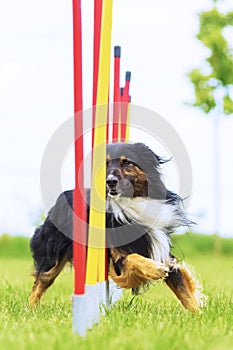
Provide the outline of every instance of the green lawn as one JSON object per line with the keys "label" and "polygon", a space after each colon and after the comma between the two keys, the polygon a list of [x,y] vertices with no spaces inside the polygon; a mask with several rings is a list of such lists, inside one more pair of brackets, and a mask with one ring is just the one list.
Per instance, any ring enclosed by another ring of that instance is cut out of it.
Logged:
{"label": "green lawn", "polygon": [[126,292],[120,301],[115,304],[92,330],[88,332],[86,338],[82,338],[72,333],[71,297],[73,290],[72,271],[68,266],[44,297],[40,306],[32,311],[27,304],[27,299],[31,289],[33,280],[30,276],[32,265],[28,248],[28,240],[24,238],[11,238],[4,236],[0,237],[0,349],[9,350],[82,349],[125,350],[157,349],[202,350],[227,350],[233,349],[233,267],[232,240],[224,241],[224,254],[216,256],[211,252],[213,244],[213,237],[194,235],[184,235],[175,238],[178,247],[176,254],[185,257],[186,262],[194,266],[203,283],[205,291],[209,298],[206,307],[201,315],[194,315],[189,313],[181,307],[169,289],[161,283],[151,287],[149,291],[143,295],[133,299],[130,293]]}

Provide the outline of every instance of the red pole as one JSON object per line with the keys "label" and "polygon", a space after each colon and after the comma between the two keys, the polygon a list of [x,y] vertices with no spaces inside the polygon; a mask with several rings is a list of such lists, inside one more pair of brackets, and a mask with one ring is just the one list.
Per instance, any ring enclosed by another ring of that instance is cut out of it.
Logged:
{"label": "red pole", "polygon": [[124,95],[127,103],[128,101],[129,103],[129,90],[131,78],[131,72],[127,71],[126,73],[125,82]]}
{"label": "red pole", "polygon": [[74,119],[75,141],[75,187],[73,197],[73,250],[74,272],[75,273],[74,280],[74,294],[84,294],[85,290],[86,253],[86,211],[84,187],[84,177],[82,164],[83,162],[83,116],[82,112],[83,108],[82,95],[82,36],[81,13],[81,0],[73,0],[73,42],[74,76]]}
{"label": "red pole", "polygon": [[94,132],[96,108],[95,109],[97,97],[98,78],[99,62],[100,40],[101,32],[102,7],[102,4],[103,0],[95,0],[94,3],[94,37],[93,58],[93,99],[92,104],[93,108],[92,127],[92,146],[93,148],[94,136]]}
{"label": "red pole", "polygon": [[114,49],[114,95],[113,120],[112,141],[114,143],[119,141],[119,137],[118,130],[120,115],[120,108],[119,104],[120,100],[120,65],[121,51],[121,47],[119,46],[115,46]]}
{"label": "red pole", "polygon": [[125,142],[126,136],[127,123],[128,109],[128,104],[130,101],[129,91],[131,76],[131,72],[127,71],[126,73],[125,82],[125,87],[123,88],[121,88],[121,122],[121,142]]}

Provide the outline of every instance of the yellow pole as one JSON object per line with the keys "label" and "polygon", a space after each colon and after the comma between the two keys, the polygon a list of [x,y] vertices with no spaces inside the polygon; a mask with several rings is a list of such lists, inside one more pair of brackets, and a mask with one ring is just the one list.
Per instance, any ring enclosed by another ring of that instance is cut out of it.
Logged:
{"label": "yellow pole", "polygon": [[126,135],[125,142],[128,142],[129,140],[129,133],[130,129],[129,131],[130,121],[130,102],[128,103],[127,114],[127,120],[126,131]]}
{"label": "yellow pole", "polygon": [[103,0],[100,48],[98,83],[96,109],[96,118],[94,138],[91,193],[90,204],[89,233],[88,236],[88,249],[86,275],[86,284],[92,285],[99,281],[101,282],[105,281],[105,248],[106,236],[105,229],[106,198],[106,133],[108,106],[110,71],[111,38],[112,20],[112,0]]}

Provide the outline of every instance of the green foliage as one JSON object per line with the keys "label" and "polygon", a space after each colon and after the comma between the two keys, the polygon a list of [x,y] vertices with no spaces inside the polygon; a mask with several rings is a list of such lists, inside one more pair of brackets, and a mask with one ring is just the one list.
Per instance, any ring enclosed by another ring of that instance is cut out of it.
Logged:
{"label": "green foliage", "polygon": [[27,238],[20,236],[11,236],[7,234],[4,234],[0,236],[0,258],[5,258],[9,259],[18,258],[27,258],[31,257],[31,255],[29,247],[29,238]]}
{"label": "green foliage", "polygon": [[[186,259],[186,257],[192,257],[197,255],[201,255],[205,256],[206,254],[210,254],[215,252],[215,241],[216,235],[210,235],[196,234],[188,232],[186,234],[180,235],[174,235],[172,240],[174,248],[173,249],[173,254],[179,258],[182,259],[182,258]],[[221,248],[222,246],[221,253],[223,255],[232,255],[233,249],[233,238],[220,238]]]}
{"label": "green foliage", "polygon": [[[172,235],[172,240],[174,247],[173,251],[174,255],[181,259],[184,257],[184,252],[186,252],[187,256],[191,257],[202,254],[204,255],[214,252],[215,235],[206,235],[187,232],[187,233],[180,235]],[[6,234],[0,235],[0,258],[8,259],[23,258],[23,259],[27,258],[31,259],[31,254],[29,246],[29,238],[20,236],[11,236]],[[232,254],[233,250],[233,238],[221,238],[222,254],[225,255]]]}
{"label": "green foliage", "polygon": [[216,104],[213,93],[214,87],[210,85],[210,81],[211,75],[207,76],[203,75],[199,69],[195,69],[190,72],[189,76],[192,83],[194,84],[195,88],[195,94],[196,100],[194,104],[192,105],[199,107],[206,113],[207,113],[216,106]]}
{"label": "green foliage", "polygon": [[230,95],[226,95],[225,97],[224,95],[223,102],[223,106],[225,114],[228,114],[226,115],[233,113],[232,110],[233,112],[233,100],[228,96]]}
{"label": "green foliage", "polygon": [[210,73],[206,75],[207,74],[202,73],[200,69],[193,69],[189,74],[190,79],[194,86],[195,92],[195,101],[193,105],[201,108],[205,113],[209,113],[216,105],[214,94],[214,90],[221,88],[224,90],[223,106],[224,113],[228,115],[233,113],[233,101],[229,95],[229,88],[233,88],[233,51],[224,37],[222,31],[229,26],[233,26],[233,12],[229,12],[224,14],[219,12],[217,8],[215,7],[209,11],[206,11],[199,14],[200,22],[200,28],[197,37],[210,51],[210,56],[205,59],[210,69]]}

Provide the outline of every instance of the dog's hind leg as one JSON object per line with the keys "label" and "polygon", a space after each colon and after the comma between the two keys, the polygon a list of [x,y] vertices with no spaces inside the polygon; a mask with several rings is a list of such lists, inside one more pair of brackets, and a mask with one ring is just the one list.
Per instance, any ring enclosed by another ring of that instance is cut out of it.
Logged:
{"label": "dog's hind leg", "polygon": [[194,312],[201,313],[200,308],[203,304],[206,298],[201,292],[201,288],[192,276],[192,275],[188,270],[185,265],[183,265],[176,263],[176,259],[174,265],[171,264],[169,273],[165,280],[165,281],[169,288],[173,291],[184,307],[188,309],[189,311]]}
{"label": "dog's hind leg", "polygon": [[29,299],[29,304],[31,307],[36,306],[39,302],[42,296],[49,286],[51,286],[54,281],[59,274],[62,270],[64,266],[67,262],[69,260],[65,254],[64,256],[60,261],[56,263],[56,265],[49,270],[44,272],[35,273],[35,280]]}

